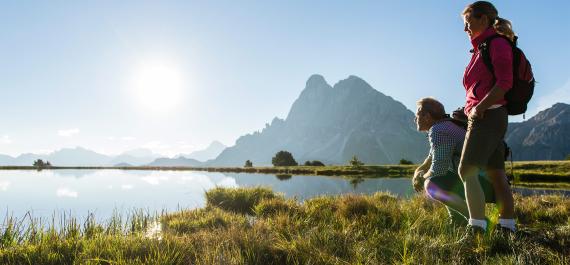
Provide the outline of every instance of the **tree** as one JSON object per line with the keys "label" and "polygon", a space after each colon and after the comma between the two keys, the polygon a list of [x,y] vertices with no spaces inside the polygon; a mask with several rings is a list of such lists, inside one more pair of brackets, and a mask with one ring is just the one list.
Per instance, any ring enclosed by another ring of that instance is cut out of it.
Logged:
{"label": "tree", "polygon": [[41,159],[39,159],[33,162],[33,166],[37,168],[43,168],[45,165],[44,161]]}
{"label": "tree", "polygon": [[401,159],[399,163],[401,165],[413,165],[413,162],[409,160],[403,159]]}
{"label": "tree", "polygon": [[569,153],[566,157],[566,160],[570,160],[570,155]]}
{"label": "tree", "polygon": [[277,152],[275,156],[272,159],[272,164],[275,166],[297,166],[298,164],[295,160],[290,152],[282,150],[282,151]]}
{"label": "tree", "polygon": [[349,166],[350,165],[354,167],[359,167],[363,165],[364,165],[364,163],[358,159],[359,158],[355,155],[354,154],[352,158],[349,162]]}
{"label": "tree", "polygon": [[253,167],[253,163],[249,160],[246,160],[244,167]]}
{"label": "tree", "polygon": [[314,161],[307,161],[303,164],[306,166],[325,166],[323,162],[316,160],[312,160]]}
{"label": "tree", "polygon": [[38,169],[51,168],[52,166],[50,162],[48,161],[44,162],[42,159],[38,159],[33,162],[33,167],[37,168]]}

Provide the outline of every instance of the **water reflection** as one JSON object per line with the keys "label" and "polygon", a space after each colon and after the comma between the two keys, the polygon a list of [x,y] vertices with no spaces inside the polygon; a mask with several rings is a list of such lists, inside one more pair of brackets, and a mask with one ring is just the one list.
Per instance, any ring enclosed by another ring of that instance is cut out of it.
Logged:
{"label": "water reflection", "polygon": [[292,178],[292,175],[284,174],[278,174],[277,173],[276,178],[282,181],[288,180]]}
{"label": "water reflection", "polygon": [[[369,194],[380,191],[386,191],[401,197],[408,197],[414,195],[409,178],[347,178],[319,176],[278,175],[179,171],[110,170],[50,170],[36,171],[0,170],[0,210],[0,218],[4,218],[6,213],[19,217],[32,210],[36,217],[48,217],[62,211],[78,217],[87,216],[88,212],[95,213],[97,218],[104,219],[111,216],[114,210],[121,212],[136,209],[146,209],[152,212],[171,211],[183,208],[193,208],[205,206],[204,192],[215,187],[238,187],[267,186],[289,198],[295,198],[302,200],[322,195],[338,195],[348,193],[360,193]],[[521,192],[529,192],[527,188]],[[567,196],[570,191],[566,191]]]}

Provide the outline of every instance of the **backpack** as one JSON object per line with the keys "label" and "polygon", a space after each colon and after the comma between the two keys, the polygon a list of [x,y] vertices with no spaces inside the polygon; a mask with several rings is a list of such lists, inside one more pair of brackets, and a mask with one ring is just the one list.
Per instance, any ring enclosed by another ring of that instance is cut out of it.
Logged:
{"label": "backpack", "polygon": [[512,47],[513,57],[513,86],[505,95],[505,99],[507,102],[506,107],[509,115],[517,115],[525,113],[527,109],[527,105],[533,94],[535,85],[535,81],[530,62],[529,62],[521,49],[517,47],[517,37],[515,36],[513,41],[502,35],[498,34],[487,38],[478,47],[485,64],[494,77],[494,69],[491,61],[490,50],[491,41],[496,38],[503,38],[507,40]]}

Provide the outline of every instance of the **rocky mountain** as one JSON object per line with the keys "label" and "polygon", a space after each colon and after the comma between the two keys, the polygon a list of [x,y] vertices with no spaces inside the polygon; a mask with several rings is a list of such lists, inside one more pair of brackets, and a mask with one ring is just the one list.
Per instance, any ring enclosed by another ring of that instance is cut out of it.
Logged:
{"label": "rocky mountain", "polygon": [[213,141],[209,146],[202,150],[195,151],[189,154],[181,154],[176,157],[183,157],[193,159],[204,162],[208,160],[215,159],[227,146],[218,141]]}
{"label": "rocky mountain", "polygon": [[299,163],[309,160],[319,160],[327,164],[345,164],[354,154],[363,162],[371,164],[382,164],[397,163],[403,158],[417,162],[423,159],[427,153],[428,145],[425,135],[417,131],[413,122],[414,114],[401,103],[374,89],[360,77],[350,76],[331,87],[321,75],[313,75],[307,80],[305,88],[292,106],[286,120],[276,118],[261,131],[240,137],[234,146],[226,148],[216,159],[207,164],[217,166],[242,166],[247,158],[257,165],[269,165],[276,152],[283,150],[290,151]]}
{"label": "rocky mountain", "polygon": [[513,151],[513,160],[558,160],[565,159],[570,153],[570,105],[563,103],[557,103],[550,108],[542,111],[528,120],[523,122],[515,123],[510,123],[506,137],[506,141]]}

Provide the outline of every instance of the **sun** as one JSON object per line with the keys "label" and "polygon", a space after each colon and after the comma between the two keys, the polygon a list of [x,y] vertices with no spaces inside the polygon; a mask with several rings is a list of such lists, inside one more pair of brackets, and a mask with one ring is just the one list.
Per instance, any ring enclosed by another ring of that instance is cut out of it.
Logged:
{"label": "sun", "polygon": [[184,82],[183,75],[179,68],[174,65],[161,62],[146,62],[139,65],[132,76],[131,95],[138,103],[146,109],[156,112],[165,112],[170,111],[177,107],[182,101],[184,89]]}

